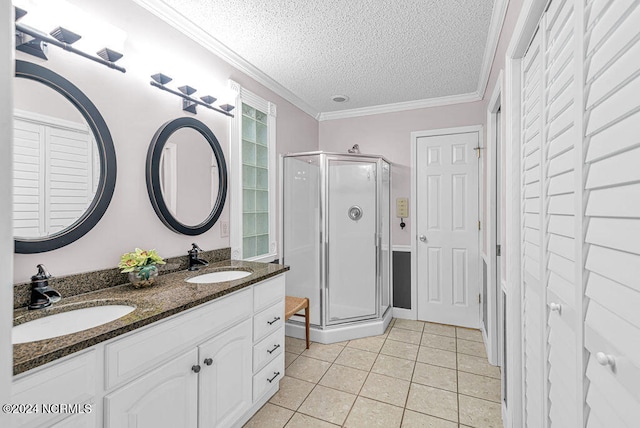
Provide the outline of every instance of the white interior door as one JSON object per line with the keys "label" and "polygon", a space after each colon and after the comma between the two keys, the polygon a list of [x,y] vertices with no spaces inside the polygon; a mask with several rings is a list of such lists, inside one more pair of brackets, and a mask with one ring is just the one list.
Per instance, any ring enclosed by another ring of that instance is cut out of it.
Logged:
{"label": "white interior door", "polygon": [[478,159],[474,151],[480,141],[478,132],[417,137],[416,158],[417,250],[416,255],[417,269],[418,319],[477,328],[479,324],[479,305],[478,200]]}

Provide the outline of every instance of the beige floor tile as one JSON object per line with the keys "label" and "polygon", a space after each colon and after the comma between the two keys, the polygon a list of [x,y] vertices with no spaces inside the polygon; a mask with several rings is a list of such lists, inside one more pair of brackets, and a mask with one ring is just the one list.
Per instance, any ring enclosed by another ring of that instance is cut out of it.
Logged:
{"label": "beige floor tile", "polygon": [[456,327],[448,325],[426,322],[424,328],[423,332],[434,334],[451,337],[456,337]]}
{"label": "beige floor tile", "polygon": [[333,364],[322,378],[319,384],[328,387],[354,394],[358,394],[360,391],[367,377],[368,372],[336,364]]}
{"label": "beige floor tile", "polygon": [[287,423],[294,413],[293,411],[268,403],[267,403],[243,426],[247,428],[283,428]]}
{"label": "beige floor tile", "polygon": [[367,351],[372,352],[378,353],[382,347],[387,337],[381,336],[373,336],[364,338],[351,340],[346,346],[350,348],[354,348]]}
{"label": "beige floor tile", "polygon": [[299,354],[292,353],[288,352],[285,352],[285,368],[289,367],[290,364],[297,358],[298,358]]}
{"label": "beige floor tile", "polygon": [[339,425],[332,424],[328,422],[317,419],[310,416],[299,413],[295,413],[289,421],[286,426],[286,428],[330,428],[339,427]]}
{"label": "beige floor tile", "polygon": [[415,363],[414,361],[408,360],[386,355],[380,354],[376,360],[371,370],[372,372],[408,381],[411,380]]}
{"label": "beige floor tile", "polygon": [[389,428],[399,428],[402,420],[403,412],[402,408],[372,400],[362,397],[358,397],[344,425],[347,428],[368,428],[372,427]]}
{"label": "beige floor tile", "polygon": [[410,410],[405,410],[403,420],[401,427],[404,428],[458,428],[458,425],[454,422],[449,421],[424,414]]}
{"label": "beige floor tile", "polygon": [[414,344],[403,342],[397,341],[390,338],[386,340],[381,350],[380,349],[380,353],[406,359],[412,360],[416,360],[418,352],[419,346]]}
{"label": "beige floor tile", "polygon": [[484,342],[482,334],[480,330],[476,329],[472,329],[460,327],[456,327],[456,332],[457,338],[467,340],[479,342],[483,343]]}
{"label": "beige floor tile", "polygon": [[499,403],[501,399],[501,383],[500,379],[491,378],[464,372],[458,372],[459,393],[496,402]]}
{"label": "beige floor tile", "polygon": [[503,428],[503,423],[501,417],[501,404],[463,395],[459,395],[460,413],[460,423],[476,428]]}
{"label": "beige floor tile", "polygon": [[280,389],[268,402],[296,411],[315,386],[315,384],[287,376],[284,376],[280,382]]}
{"label": "beige floor tile", "polygon": [[311,343],[310,348],[303,351],[301,355],[312,358],[314,358],[333,363],[337,357],[343,349],[345,345],[333,344],[329,344]]}
{"label": "beige floor tile", "polygon": [[417,358],[417,361],[424,363],[430,364],[453,369],[456,369],[456,353],[454,352],[423,346],[420,346]]}
{"label": "beige floor tile", "polygon": [[406,408],[412,410],[452,421],[458,423],[458,403],[457,394],[452,392],[414,383],[412,383],[410,389]]}
{"label": "beige floor tile", "polygon": [[456,370],[441,367],[418,362],[413,373],[412,382],[430,386],[437,388],[444,389],[454,392],[457,392],[457,374]]}
{"label": "beige floor tile", "polygon": [[501,377],[500,368],[496,366],[492,366],[487,359],[464,354],[458,354],[457,359],[457,366],[458,370],[481,375],[500,379]]}
{"label": "beige floor tile", "polygon": [[285,351],[297,354],[301,354],[306,348],[306,341],[302,339],[292,338],[294,337],[285,336]]}
{"label": "beige floor tile", "polygon": [[430,347],[449,351],[454,352],[456,351],[456,338],[424,332],[422,336],[421,346],[426,346]]}
{"label": "beige floor tile", "polygon": [[318,385],[311,393],[303,403],[298,411],[317,418],[326,421],[340,425],[344,422],[356,398],[356,395],[351,394]]}
{"label": "beige floor tile", "polygon": [[395,323],[396,322],[390,322],[385,331],[381,336],[385,336],[385,337],[389,334],[393,327]]}
{"label": "beige floor tile", "polygon": [[459,339],[457,339],[457,352],[460,353],[474,356],[483,358],[487,358],[486,353],[485,347],[484,343]]}
{"label": "beige floor tile", "polygon": [[369,372],[378,354],[353,348],[346,346],[336,360],[334,364],[342,365]]}
{"label": "beige floor tile", "polygon": [[302,356],[299,356],[285,371],[286,375],[309,382],[316,383],[319,381],[331,365],[331,363],[315,359]]}
{"label": "beige floor tile", "polygon": [[397,406],[403,407],[405,406],[410,384],[411,382],[374,373],[370,373],[360,393],[361,396],[380,401]]}
{"label": "beige floor tile", "polygon": [[413,344],[418,345],[420,344],[421,336],[420,332],[403,329],[401,328],[393,327],[390,332],[387,338],[394,340]]}
{"label": "beige floor tile", "polygon": [[396,319],[393,327],[397,328],[401,328],[414,331],[422,332],[425,323],[422,321],[411,320],[401,319]]}

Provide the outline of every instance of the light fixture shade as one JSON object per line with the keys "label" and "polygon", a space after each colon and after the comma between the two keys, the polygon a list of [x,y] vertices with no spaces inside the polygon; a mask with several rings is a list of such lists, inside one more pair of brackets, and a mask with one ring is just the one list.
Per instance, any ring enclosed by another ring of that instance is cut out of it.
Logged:
{"label": "light fixture shade", "polygon": [[232,105],[228,104],[224,104],[219,106],[223,111],[227,112],[227,113],[232,111],[235,107]]}
{"label": "light fixture shade", "polygon": [[49,34],[59,41],[70,45],[76,42],[81,39],[80,35],[73,32],[62,27],[57,27]]}
{"label": "light fixture shade", "polygon": [[197,91],[196,89],[188,85],[185,85],[178,88],[178,90],[179,90],[184,94],[189,96]]}
{"label": "light fixture shade", "polygon": [[20,37],[16,36],[16,50],[35,56],[44,60],[48,60],[47,53],[47,45],[41,40],[25,34],[21,32],[19,36]]}
{"label": "light fixture shade", "polygon": [[15,22],[19,21],[19,20],[27,14],[27,11],[18,7],[15,7],[14,5],[15,15]]}
{"label": "light fixture shade", "polygon": [[214,97],[209,95],[205,95],[207,96],[200,97],[201,100],[207,104],[211,104],[217,100],[218,99]]}
{"label": "light fixture shade", "polygon": [[183,100],[183,111],[186,111],[195,114],[197,114],[197,110],[196,109],[197,105],[195,102],[184,99]]}
{"label": "light fixture shade", "polygon": [[161,85],[163,85],[172,81],[172,78],[161,73],[158,73],[151,76],[151,78],[156,82]]}
{"label": "light fixture shade", "polygon": [[106,61],[112,62],[116,62],[117,61],[123,57],[123,54],[108,48],[104,48],[97,52],[97,55]]}

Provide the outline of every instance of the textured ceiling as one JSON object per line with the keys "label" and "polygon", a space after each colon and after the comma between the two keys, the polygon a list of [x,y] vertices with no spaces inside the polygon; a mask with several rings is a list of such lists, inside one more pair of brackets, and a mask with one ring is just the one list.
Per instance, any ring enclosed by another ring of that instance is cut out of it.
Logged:
{"label": "textured ceiling", "polygon": [[[470,93],[477,91],[492,13],[494,0],[216,0],[161,0],[194,23],[241,57],[297,96],[318,112],[328,112]],[[345,94],[351,99],[344,103],[332,102],[331,95]]]}

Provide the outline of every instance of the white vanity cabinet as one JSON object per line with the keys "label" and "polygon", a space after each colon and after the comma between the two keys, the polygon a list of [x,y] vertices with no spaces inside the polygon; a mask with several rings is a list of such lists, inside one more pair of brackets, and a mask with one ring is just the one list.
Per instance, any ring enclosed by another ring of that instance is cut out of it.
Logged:
{"label": "white vanity cabinet", "polygon": [[279,380],[284,376],[284,309],[285,275],[281,274],[228,295],[131,332],[20,375],[14,382],[15,403],[33,402],[33,398],[40,402],[92,403],[92,413],[84,415],[59,415],[22,418],[15,426],[37,427],[53,425],[63,427],[145,428],[240,427],[278,390]]}

